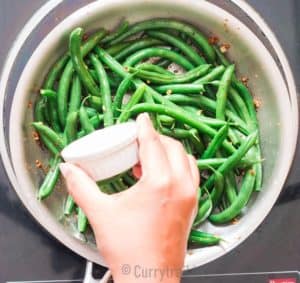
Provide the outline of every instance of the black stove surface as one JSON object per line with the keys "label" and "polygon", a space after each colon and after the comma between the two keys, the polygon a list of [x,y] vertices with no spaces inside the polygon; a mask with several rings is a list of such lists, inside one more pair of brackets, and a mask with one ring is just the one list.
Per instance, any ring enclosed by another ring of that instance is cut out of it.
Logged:
{"label": "black stove surface", "polygon": [[[259,228],[241,245],[228,254],[217,260],[186,273],[183,282],[251,282],[288,283],[299,282],[300,258],[300,229],[299,222],[300,192],[300,147],[298,146],[294,164],[281,195],[271,212]],[[7,178],[2,163],[0,166],[0,282],[13,281],[74,282],[83,280],[85,265],[85,260],[72,252],[53,238],[31,217],[18,198]],[[285,51],[293,70],[298,89],[300,89],[300,28],[300,0],[248,0],[265,19],[277,36]],[[47,0],[0,0],[0,36],[1,40],[0,55],[0,67],[4,62],[8,52],[19,31],[36,10],[44,4]],[[98,273],[103,274],[104,269],[100,268]]]}

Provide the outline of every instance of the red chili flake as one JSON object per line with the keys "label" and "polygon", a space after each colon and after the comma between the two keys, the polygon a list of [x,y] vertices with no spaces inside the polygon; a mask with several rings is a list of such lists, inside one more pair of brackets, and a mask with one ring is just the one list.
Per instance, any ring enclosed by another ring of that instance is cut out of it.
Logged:
{"label": "red chili flake", "polygon": [[211,35],[208,39],[209,43],[212,45],[217,44],[219,42],[219,38],[217,36],[213,35]]}
{"label": "red chili flake", "polygon": [[27,106],[29,109],[32,108],[32,103],[33,102],[29,101]]}

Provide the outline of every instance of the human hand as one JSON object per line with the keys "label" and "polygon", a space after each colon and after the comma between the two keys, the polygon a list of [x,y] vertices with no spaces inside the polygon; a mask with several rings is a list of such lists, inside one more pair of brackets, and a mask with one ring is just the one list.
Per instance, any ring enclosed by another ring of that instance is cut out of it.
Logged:
{"label": "human hand", "polygon": [[[162,272],[169,271],[168,278],[164,277],[164,282],[179,282],[180,273],[183,266],[189,232],[197,207],[197,198],[196,194],[199,183],[199,174],[194,158],[186,153],[181,143],[170,138],[160,135],[155,131],[147,114],[142,114],[137,118],[140,165],[134,168],[135,176],[140,177],[138,182],[128,190],[112,195],[107,195],[101,192],[94,181],[78,167],[67,163],[61,164],[61,171],[65,178],[69,192],[73,197],[75,201],[84,211],[95,234],[98,249],[105,260],[113,275],[115,282],[132,282],[139,281],[156,282],[160,281]],[[122,274],[123,264],[130,268],[130,274]],[[150,269],[157,271],[150,274]]]}

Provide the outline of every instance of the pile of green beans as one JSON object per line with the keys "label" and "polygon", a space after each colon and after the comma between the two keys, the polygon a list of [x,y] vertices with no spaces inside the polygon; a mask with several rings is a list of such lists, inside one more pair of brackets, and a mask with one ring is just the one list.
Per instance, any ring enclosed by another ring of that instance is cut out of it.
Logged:
{"label": "pile of green beans", "polygon": [[[68,51],[52,67],[45,80],[35,105],[33,126],[38,133],[43,147],[47,148],[51,156],[49,160],[49,170],[39,189],[38,198],[42,200],[50,196],[54,189],[59,178],[60,151],[69,143],[97,129],[134,119],[139,113],[148,112],[157,131],[181,141],[188,153],[195,156],[201,176],[201,185],[198,190],[199,209],[189,239],[192,244],[207,246],[219,244],[221,238],[195,229],[205,221],[209,221],[215,225],[230,223],[243,213],[243,209],[247,204],[254,192],[259,192],[262,182],[262,160],[259,139],[259,130],[253,99],[247,87],[238,80],[235,72],[236,68],[219,50],[218,46],[211,45],[203,34],[192,25],[172,19],[152,19],[130,25],[127,21],[122,22],[116,30],[110,33],[102,29],[89,36],[83,42],[83,28],[76,28],[70,34]],[[137,181],[130,171],[110,179],[99,183],[99,189],[108,194],[118,193],[133,185]],[[78,208],[71,196],[67,196],[64,211],[66,216],[77,213],[77,228],[83,234],[88,226],[88,221],[82,210]],[[125,95],[130,97],[125,103]]]}

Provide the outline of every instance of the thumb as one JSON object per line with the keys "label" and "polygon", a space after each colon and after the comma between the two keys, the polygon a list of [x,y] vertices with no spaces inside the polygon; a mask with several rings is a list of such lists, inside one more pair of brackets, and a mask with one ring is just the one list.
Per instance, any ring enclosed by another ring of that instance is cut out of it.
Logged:
{"label": "thumb", "polygon": [[96,184],[93,179],[90,178],[83,170],[76,166],[72,164],[68,163],[60,163],[60,170],[65,179],[67,186],[68,191],[73,198],[77,205],[88,215],[89,210],[94,208],[99,205],[99,201],[103,200],[107,196],[101,192]]}

